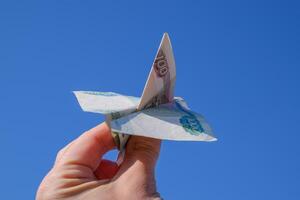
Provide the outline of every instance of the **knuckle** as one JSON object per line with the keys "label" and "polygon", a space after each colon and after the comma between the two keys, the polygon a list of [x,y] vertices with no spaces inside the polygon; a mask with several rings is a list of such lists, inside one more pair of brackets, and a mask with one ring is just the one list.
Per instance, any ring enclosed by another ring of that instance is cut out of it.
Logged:
{"label": "knuckle", "polygon": [[60,149],[57,153],[56,158],[58,158],[62,156],[64,152],[65,148]]}
{"label": "knuckle", "polygon": [[56,156],[55,162],[56,160],[56,162],[60,160],[64,153],[66,148],[63,148],[59,150]]}

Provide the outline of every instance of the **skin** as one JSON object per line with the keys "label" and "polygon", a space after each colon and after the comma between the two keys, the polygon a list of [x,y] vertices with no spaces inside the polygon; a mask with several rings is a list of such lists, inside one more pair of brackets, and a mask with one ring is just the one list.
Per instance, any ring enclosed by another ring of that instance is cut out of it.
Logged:
{"label": "skin", "polygon": [[131,136],[126,148],[125,159],[119,167],[115,162],[103,159],[102,158],[105,153],[115,148],[115,144],[111,135],[110,129],[106,123],[103,123],[86,132],[58,152],[54,166],[45,177],[41,183],[37,192],[36,200],[114,200],[122,199],[123,200],[160,199],[159,195],[156,189],[156,183],[154,174],[156,162],[158,158],[161,144],[160,140],[150,138]]}

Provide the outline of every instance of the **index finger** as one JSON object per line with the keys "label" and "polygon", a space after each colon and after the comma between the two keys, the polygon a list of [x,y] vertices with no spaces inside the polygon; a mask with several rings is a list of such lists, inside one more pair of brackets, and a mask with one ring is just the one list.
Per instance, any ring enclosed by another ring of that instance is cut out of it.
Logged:
{"label": "index finger", "polygon": [[78,138],[71,143],[73,144],[69,146],[61,156],[57,165],[65,165],[72,164],[86,166],[92,170],[96,170],[100,162],[103,155],[110,150],[115,149],[115,144],[109,126],[105,123],[103,123],[89,130],[84,133]]}

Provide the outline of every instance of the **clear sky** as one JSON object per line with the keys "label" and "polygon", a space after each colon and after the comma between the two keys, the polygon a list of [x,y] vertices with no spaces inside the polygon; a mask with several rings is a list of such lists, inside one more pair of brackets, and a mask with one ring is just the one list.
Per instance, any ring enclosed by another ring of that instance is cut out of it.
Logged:
{"label": "clear sky", "polygon": [[[112,91],[135,96],[140,96],[163,32],[168,32],[172,40],[177,67],[176,95],[184,97],[192,109],[204,115],[211,124],[219,140],[213,143],[164,141],[157,169],[157,179],[159,192],[165,199],[246,200],[268,199],[277,200],[287,199],[291,200],[300,199],[299,123],[300,101],[300,19],[299,4],[291,1],[264,1],[260,0],[242,1],[169,1],[82,1],[75,0],[44,1],[0,1],[0,167],[1,179],[0,183],[1,199],[25,200],[33,199],[40,181],[52,165],[57,151],[84,131],[103,121],[103,115],[82,112],[71,90],[82,90]],[[107,156],[112,159],[116,153],[112,153]]]}

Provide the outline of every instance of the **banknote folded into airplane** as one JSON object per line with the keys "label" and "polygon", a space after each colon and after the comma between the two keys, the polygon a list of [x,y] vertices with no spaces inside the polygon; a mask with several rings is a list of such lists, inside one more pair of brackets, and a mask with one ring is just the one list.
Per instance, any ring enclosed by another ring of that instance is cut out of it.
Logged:
{"label": "banknote folded into airplane", "polygon": [[211,128],[202,115],[196,113],[190,110],[182,97],[174,97],[174,89],[176,77],[176,73],[175,62],[171,44],[168,34],[165,33],[162,39],[154,60],[152,67],[141,97],[137,97],[122,95],[117,93],[111,92],[79,91],[74,91],[78,101],[82,109],[87,112],[100,113],[106,115],[106,121],[111,128],[114,139],[119,149],[123,150],[130,135],[135,135],[167,140],[198,141],[213,141],[217,140],[213,135]]}

